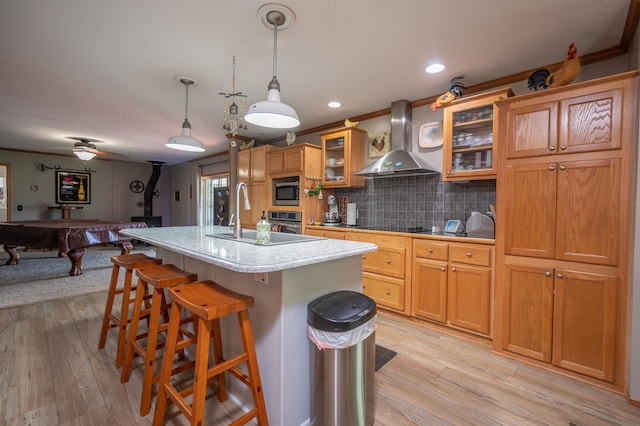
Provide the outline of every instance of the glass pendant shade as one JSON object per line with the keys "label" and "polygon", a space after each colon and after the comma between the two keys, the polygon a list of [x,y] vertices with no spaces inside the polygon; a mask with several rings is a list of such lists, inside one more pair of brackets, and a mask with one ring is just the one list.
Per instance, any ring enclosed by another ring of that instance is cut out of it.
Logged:
{"label": "glass pendant shade", "polygon": [[83,150],[78,150],[74,151],[74,153],[78,158],[84,161],[88,161],[95,157],[96,153],[91,152]]}

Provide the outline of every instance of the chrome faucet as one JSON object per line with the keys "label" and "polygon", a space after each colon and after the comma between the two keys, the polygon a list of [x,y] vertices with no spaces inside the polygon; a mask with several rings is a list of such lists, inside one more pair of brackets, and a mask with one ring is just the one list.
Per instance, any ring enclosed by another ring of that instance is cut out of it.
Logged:
{"label": "chrome faucet", "polygon": [[235,205],[236,215],[232,214],[230,219],[229,226],[233,231],[234,237],[236,239],[242,238],[242,226],[240,218],[240,192],[241,188],[244,188],[243,194],[244,196],[244,210],[250,210],[251,208],[248,196],[248,190],[247,186],[245,182],[239,182],[236,186],[236,190]]}

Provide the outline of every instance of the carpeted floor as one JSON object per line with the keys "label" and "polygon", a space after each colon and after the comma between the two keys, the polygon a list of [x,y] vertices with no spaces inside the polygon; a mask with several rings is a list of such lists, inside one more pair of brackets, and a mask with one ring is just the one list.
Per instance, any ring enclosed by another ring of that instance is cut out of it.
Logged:
{"label": "carpeted floor", "polygon": [[[16,265],[4,265],[9,256],[3,251],[0,255],[0,309],[74,296],[107,290],[110,280],[112,265],[110,261],[111,256],[120,254],[120,249],[106,246],[95,246],[87,249],[82,262],[83,274],[78,276],[69,276],[71,262],[66,258],[59,258],[56,251],[48,251],[31,249],[25,252],[20,252],[21,262]],[[132,253],[143,252],[150,256],[155,256],[153,249],[144,246],[134,249]]]}

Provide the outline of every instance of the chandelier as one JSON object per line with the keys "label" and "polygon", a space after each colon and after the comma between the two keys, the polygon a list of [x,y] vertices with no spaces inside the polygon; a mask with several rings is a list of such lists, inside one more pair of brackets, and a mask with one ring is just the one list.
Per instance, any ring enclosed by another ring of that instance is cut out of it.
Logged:
{"label": "chandelier", "polygon": [[244,130],[248,129],[243,120],[242,113],[245,109],[245,98],[248,96],[240,92],[236,92],[235,83],[235,72],[236,58],[234,55],[233,60],[232,89],[231,93],[219,92],[220,95],[224,96],[224,116],[223,129],[229,131],[234,138],[240,129]]}

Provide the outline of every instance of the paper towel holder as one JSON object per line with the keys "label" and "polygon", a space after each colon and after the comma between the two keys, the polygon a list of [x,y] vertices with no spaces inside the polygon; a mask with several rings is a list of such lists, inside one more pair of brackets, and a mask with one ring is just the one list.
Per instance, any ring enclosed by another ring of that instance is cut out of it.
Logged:
{"label": "paper towel holder", "polygon": [[357,212],[356,203],[347,203],[347,217],[346,224],[349,225],[353,226],[357,224]]}

